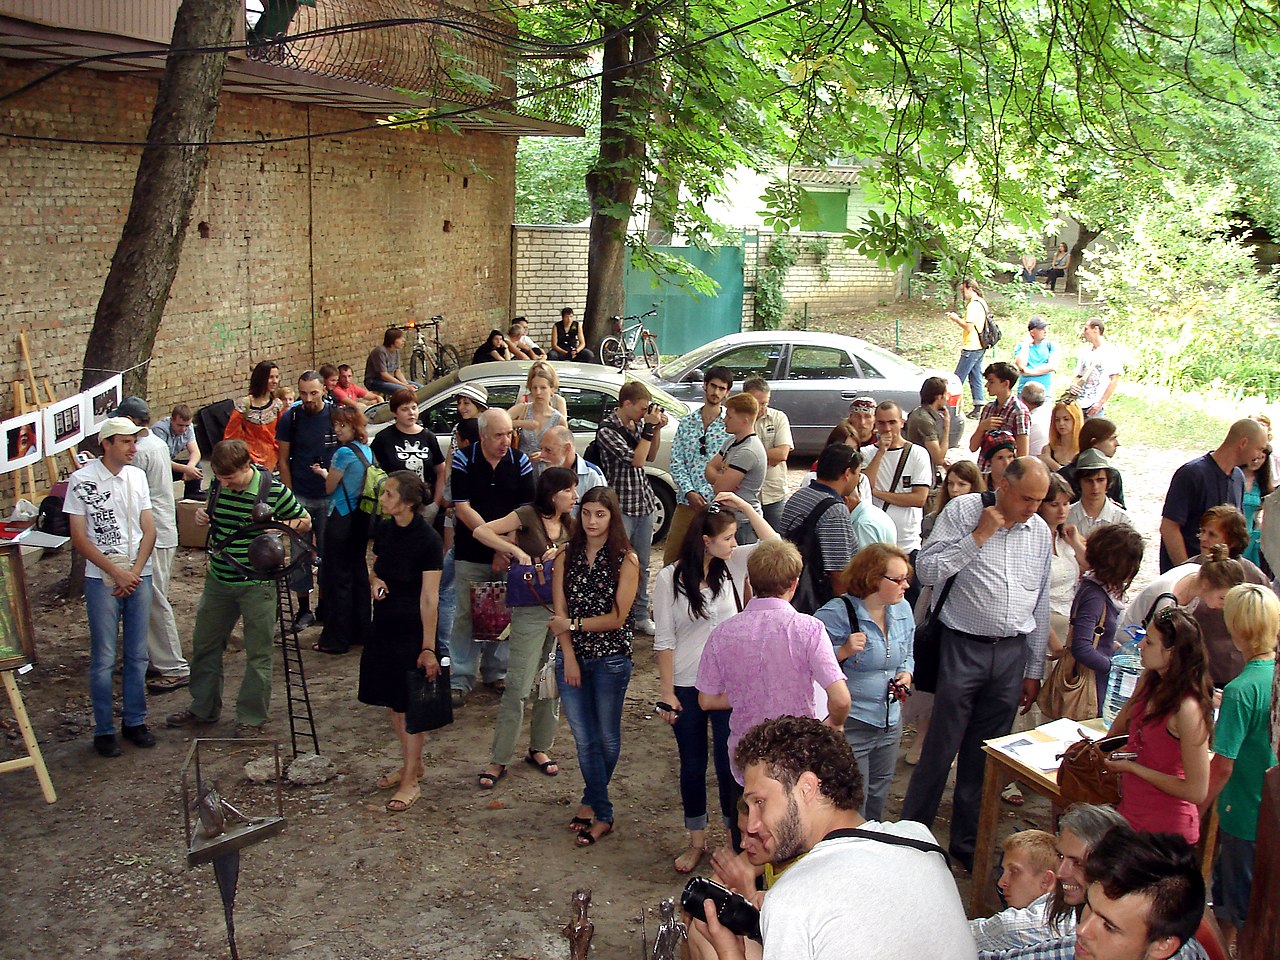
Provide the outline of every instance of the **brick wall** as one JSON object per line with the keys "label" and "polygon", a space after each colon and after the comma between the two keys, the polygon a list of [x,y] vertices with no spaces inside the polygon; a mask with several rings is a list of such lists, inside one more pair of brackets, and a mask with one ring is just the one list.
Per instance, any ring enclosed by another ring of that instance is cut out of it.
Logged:
{"label": "brick wall", "polygon": [[[845,245],[839,236],[824,236],[820,234],[798,233],[792,235],[798,254],[797,261],[789,270],[783,286],[788,318],[795,320],[803,316],[807,303],[809,316],[825,314],[874,305],[882,301],[892,301],[902,294],[902,274],[882,267]],[[763,269],[765,256],[773,240],[773,234],[761,232],[758,248],[758,269]],[[826,254],[822,255],[807,246],[810,240],[826,241]]]}
{"label": "brick wall", "polygon": [[[152,409],[164,411],[177,400],[198,404],[243,393],[253,363],[274,358],[288,383],[303,369],[326,361],[351,363],[359,371],[387,325],[442,312],[448,321],[443,335],[468,357],[488,329],[508,320],[515,139],[493,135],[378,130],[339,138],[325,138],[259,147],[214,147],[200,188],[175,284],[158,334],[148,382]],[[8,141],[0,174],[0,258],[7,281],[0,290],[0,410],[12,410],[10,382],[19,376],[17,332],[27,331],[37,375],[47,377],[61,396],[78,388],[85,344],[104,279],[127,212],[140,149]],[[0,106],[0,127],[23,132],[93,139],[143,139],[149,122],[156,85],[149,80],[77,69]],[[247,139],[338,129],[369,123],[367,115],[224,92],[215,138]],[[43,71],[7,62],[5,76],[12,90]]]}
{"label": "brick wall", "polygon": [[558,321],[562,307],[572,306],[580,318],[585,308],[587,289],[588,233],[586,227],[570,226],[517,225],[512,228],[511,251],[512,255],[511,300],[512,315],[523,315],[530,323],[530,336],[545,349],[552,342],[551,328]]}

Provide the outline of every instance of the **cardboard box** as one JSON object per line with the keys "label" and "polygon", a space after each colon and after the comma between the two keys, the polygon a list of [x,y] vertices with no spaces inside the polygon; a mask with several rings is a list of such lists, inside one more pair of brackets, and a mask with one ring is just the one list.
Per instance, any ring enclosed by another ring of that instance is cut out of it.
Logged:
{"label": "cardboard box", "polygon": [[204,501],[184,499],[177,502],[177,517],[179,536],[179,545],[183,547],[190,547],[203,549],[206,545],[208,527],[197,525],[195,518],[196,510],[206,506]]}

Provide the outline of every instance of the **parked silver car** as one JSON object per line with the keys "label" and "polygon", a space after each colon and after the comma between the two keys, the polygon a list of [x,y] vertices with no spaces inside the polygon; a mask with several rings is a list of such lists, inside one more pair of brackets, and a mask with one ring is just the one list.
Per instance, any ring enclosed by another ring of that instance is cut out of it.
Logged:
{"label": "parked silver car", "polygon": [[[530,361],[508,361],[466,366],[426,385],[418,391],[420,421],[445,442],[457,423],[456,396],[463,383],[479,383],[487,389],[491,406],[508,409],[522,398]],[[574,434],[576,448],[580,455],[595,437],[601,419],[616,407],[621,385],[636,375],[597,365],[556,362],[555,368],[560,380],[560,395],[566,400],[568,425]],[[670,447],[680,419],[689,413],[689,406],[654,384],[648,384],[656,401],[668,415],[670,423],[662,432],[662,444],[653,463],[645,468],[660,503],[659,511],[654,519],[654,543],[665,538],[676,503],[675,484],[669,472]],[[371,437],[394,419],[386,403],[372,406],[368,412]]]}
{"label": "parked silver car", "polygon": [[727,335],[664,364],[647,378],[679,398],[692,403],[700,400],[703,373],[712,366],[723,365],[733,371],[735,390],[750,377],[762,377],[771,384],[770,405],[786,413],[791,424],[797,454],[817,455],[834,425],[847,417],[851,401],[860,395],[897,402],[906,414],[919,405],[919,389],[925,377],[940,376],[948,383],[948,405],[952,412],[950,446],[958,443],[964,424],[960,410],[961,384],[952,372],[925,369],[882,348],[853,337],[810,331],[757,331]]}

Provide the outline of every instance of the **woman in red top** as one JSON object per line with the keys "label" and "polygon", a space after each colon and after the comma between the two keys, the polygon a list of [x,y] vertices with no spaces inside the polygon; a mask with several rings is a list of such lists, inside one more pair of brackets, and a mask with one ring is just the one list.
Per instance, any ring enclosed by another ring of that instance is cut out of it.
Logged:
{"label": "woman in red top", "polygon": [[1136,830],[1179,833],[1194,845],[1200,837],[1198,805],[1206,800],[1210,767],[1209,746],[1213,720],[1212,689],[1199,625],[1183,608],[1170,606],[1157,612],[1139,646],[1144,671],[1131,698],[1117,717],[1108,735],[1129,733],[1127,750],[1138,754],[1135,760],[1107,760],[1107,767],[1122,774],[1123,797],[1117,809]]}
{"label": "woman in red top", "polygon": [[277,364],[267,359],[256,364],[250,376],[249,394],[235,401],[234,407],[225,429],[223,439],[241,439],[247,444],[252,461],[275,472],[278,459],[278,444],[276,438],[276,428],[286,404],[274,395],[281,380]]}

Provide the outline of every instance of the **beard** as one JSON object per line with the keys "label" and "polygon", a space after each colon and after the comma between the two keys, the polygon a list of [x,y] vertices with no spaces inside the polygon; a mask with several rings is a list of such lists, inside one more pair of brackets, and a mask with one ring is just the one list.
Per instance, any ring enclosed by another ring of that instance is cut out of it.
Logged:
{"label": "beard", "polygon": [[798,806],[794,797],[789,794],[786,815],[772,830],[774,841],[774,850],[772,854],[772,861],[779,864],[788,862],[805,852],[806,835],[799,815]]}

